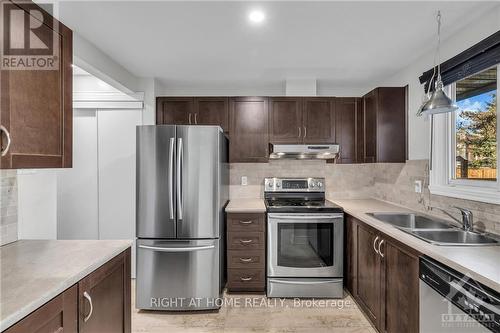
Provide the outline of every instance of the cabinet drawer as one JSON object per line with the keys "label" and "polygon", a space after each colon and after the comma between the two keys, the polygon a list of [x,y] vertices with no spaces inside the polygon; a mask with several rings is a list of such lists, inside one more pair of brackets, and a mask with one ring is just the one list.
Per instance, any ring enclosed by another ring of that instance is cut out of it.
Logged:
{"label": "cabinet drawer", "polygon": [[232,291],[240,290],[241,291],[265,291],[265,269],[228,269],[228,289]]}
{"label": "cabinet drawer", "polygon": [[265,249],[265,234],[262,232],[228,232],[228,236],[227,245],[229,250],[250,250]]}
{"label": "cabinet drawer", "polygon": [[258,231],[262,232],[265,231],[265,214],[236,213],[232,213],[228,215],[227,222],[228,220],[227,227],[229,232],[238,231]]}
{"label": "cabinet drawer", "polygon": [[247,251],[241,250],[229,250],[228,253],[228,268],[248,268],[265,269],[265,250],[251,250]]}

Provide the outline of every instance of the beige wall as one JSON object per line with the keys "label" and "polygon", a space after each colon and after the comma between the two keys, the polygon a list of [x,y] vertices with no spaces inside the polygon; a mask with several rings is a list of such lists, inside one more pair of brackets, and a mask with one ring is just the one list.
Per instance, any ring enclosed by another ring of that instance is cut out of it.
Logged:
{"label": "beige wall", "polygon": [[[470,209],[474,213],[475,228],[500,234],[500,205],[495,205],[434,195],[430,194],[427,187],[428,183],[427,160],[413,160],[406,163],[355,164],[351,165],[329,164],[323,161],[312,161],[283,160],[266,163],[235,163],[230,165],[230,198],[257,198],[263,196],[263,178],[268,177],[321,177],[325,178],[328,199],[345,198],[375,198],[387,201],[432,215],[450,219],[432,207],[439,207],[450,211],[455,217],[460,219],[460,213],[452,206],[458,206]],[[414,192],[414,180],[422,180],[424,187],[421,194]],[[241,176],[246,176],[248,180],[248,186],[241,186]]]}
{"label": "beige wall", "polygon": [[16,170],[1,170],[0,173],[0,246],[17,240],[17,223],[18,219],[17,198],[17,183]]}

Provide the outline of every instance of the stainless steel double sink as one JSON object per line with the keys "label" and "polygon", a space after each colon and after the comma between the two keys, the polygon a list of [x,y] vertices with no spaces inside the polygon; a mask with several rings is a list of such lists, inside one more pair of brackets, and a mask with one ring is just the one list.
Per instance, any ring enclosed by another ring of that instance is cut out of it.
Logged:
{"label": "stainless steel double sink", "polygon": [[414,213],[366,213],[368,215],[428,242],[432,244],[446,246],[483,246],[500,245],[499,240],[484,234],[464,230],[454,226],[444,220],[437,219]]}

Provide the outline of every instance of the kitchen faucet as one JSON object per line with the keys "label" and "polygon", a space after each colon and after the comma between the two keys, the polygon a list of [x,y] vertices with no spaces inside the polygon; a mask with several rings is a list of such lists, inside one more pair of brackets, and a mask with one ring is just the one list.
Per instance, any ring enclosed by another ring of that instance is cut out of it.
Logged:
{"label": "kitchen faucet", "polygon": [[457,209],[461,212],[462,216],[462,221],[456,218],[451,214],[447,211],[439,207],[431,207],[431,210],[435,208],[441,211],[454,220],[462,224],[462,229],[465,231],[473,231],[473,214],[470,210],[456,206],[452,207]]}

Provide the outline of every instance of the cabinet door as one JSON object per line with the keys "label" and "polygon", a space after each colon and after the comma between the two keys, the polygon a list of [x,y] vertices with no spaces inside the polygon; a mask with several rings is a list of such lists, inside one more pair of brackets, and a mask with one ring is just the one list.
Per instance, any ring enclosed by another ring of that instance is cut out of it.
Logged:
{"label": "cabinet door", "polygon": [[346,288],[353,296],[356,295],[357,289],[357,254],[356,256],[357,248],[357,224],[355,219],[350,216],[346,216],[346,222],[345,245],[346,253],[344,258],[345,262],[345,269],[344,273],[346,280]]}
{"label": "cabinet door", "polygon": [[187,125],[194,124],[194,103],[193,98],[173,97],[157,97],[157,124]]}
{"label": "cabinet door", "polygon": [[304,98],[303,107],[303,128],[304,132],[302,134],[304,143],[333,143],[335,140],[334,115],[334,99],[330,98]]}
{"label": "cabinet door", "polygon": [[393,333],[405,332],[412,333],[419,333],[419,262],[418,253],[411,249],[405,247],[384,237],[384,242],[381,247],[381,254],[384,256],[382,262],[382,273],[381,277],[382,285],[382,294],[381,301],[382,305],[380,330],[384,332]]}
{"label": "cabinet door", "polygon": [[380,257],[374,250],[376,237],[380,238],[374,229],[361,223],[357,223],[357,247],[356,251],[357,257],[357,291],[356,296],[360,304],[364,309],[370,320],[378,327],[380,320],[380,307],[381,303],[380,298]]}
{"label": "cabinet door", "polygon": [[270,141],[273,143],[301,143],[304,132],[302,124],[302,118],[301,99],[299,98],[276,97],[270,99]]}
{"label": "cabinet door", "polygon": [[229,132],[229,123],[228,98],[224,97],[200,97],[194,99],[194,119],[192,119],[195,125],[216,125],[221,126],[224,132]]}
{"label": "cabinet door", "polygon": [[393,162],[404,163],[406,159],[406,93],[404,87],[383,87],[378,89],[377,129],[377,140],[377,162],[382,162],[386,163]]}
{"label": "cabinet door", "polygon": [[130,265],[130,249],[127,250],[114,258],[87,276],[78,283],[79,319],[79,332],[130,332],[131,330]]}
{"label": "cabinet door", "polygon": [[268,117],[268,99],[261,97],[239,97],[230,99],[230,158],[230,162],[267,162],[269,154]]}
{"label": "cabinet door", "polygon": [[[3,65],[0,71],[1,88],[0,101],[0,123],[4,128],[1,134],[0,143],[5,154],[0,159],[0,168],[70,168],[72,164],[72,31],[41,9],[35,3],[2,1],[2,10],[7,11],[11,10],[21,14],[19,19],[10,21],[8,26],[11,32],[18,32],[8,35],[15,37],[3,40],[5,48],[2,56]],[[40,45],[44,43],[44,47],[38,46],[31,48],[27,38],[22,38],[30,32]],[[14,64],[37,57],[36,65],[32,64],[28,67],[41,66],[33,69]],[[30,22],[39,27],[27,31],[25,22]],[[8,138],[6,133],[10,133],[11,144],[8,148]]]}
{"label": "cabinet door", "polygon": [[78,320],[77,322],[78,310],[77,302],[78,296],[78,290],[77,285],[74,285],[42,306],[26,317],[5,331],[5,333],[24,333],[28,332],[49,333],[57,333],[61,332],[70,333],[76,333],[78,330]]}
{"label": "cabinet door", "polygon": [[356,163],[365,163],[364,143],[365,144],[364,121],[364,98],[357,98],[356,105],[357,103],[356,112]]}
{"label": "cabinet door", "polygon": [[357,102],[357,98],[336,98],[335,107],[336,118],[335,125],[336,143],[340,144],[340,153],[337,162],[347,164],[356,163],[356,122]]}
{"label": "cabinet door", "polygon": [[363,125],[364,139],[364,156],[363,163],[372,163],[376,162],[377,157],[376,153],[377,149],[377,90],[374,90],[363,97],[363,115],[364,121]]}

